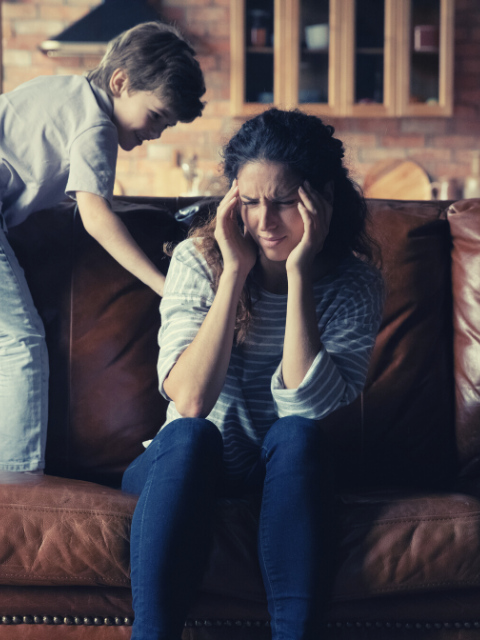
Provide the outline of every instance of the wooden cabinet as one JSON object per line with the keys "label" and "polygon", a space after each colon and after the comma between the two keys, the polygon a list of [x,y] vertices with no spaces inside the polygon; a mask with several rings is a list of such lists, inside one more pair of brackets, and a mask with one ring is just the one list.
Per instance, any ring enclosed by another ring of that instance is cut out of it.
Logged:
{"label": "wooden cabinet", "polygon": [[366,117],[411,116],[451,116],[453,106],[453,66],[454,0],[231,0],[231,102],[233,115],[249,115],[261,112],[270,105],[286,108],[300,107],[319,115]]}

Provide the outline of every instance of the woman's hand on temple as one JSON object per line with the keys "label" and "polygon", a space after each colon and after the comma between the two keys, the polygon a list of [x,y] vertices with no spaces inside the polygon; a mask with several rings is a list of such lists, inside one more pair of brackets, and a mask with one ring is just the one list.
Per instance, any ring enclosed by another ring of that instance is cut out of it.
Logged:
{"label": "woman's hand on temple", "polygon": [[304,233],[302,238],[298,244],[291,252],[287,259],[286,264],[287,272],[294,270],[298,270],[303,271],[311,268],[316,257],[323,247],[328,234],[333,210],[333,205],[306,181],[299,188],[298,192],[301,200],[298,204],[298,209],[304,224]]}
{"label": "woman's hand on temple", "polygon": [[329,229],[333,208],[332,204],[306,182],[298,190],[300,201],[297,206],[304,225],[304,232],[300,241],[287,258],[286,265],[288,284],[288,300],[282,366],[283,379],[286,389],[296,389],[301,384],[322,346],[321,339],[318,328],[313,284],[314,266],[315,258],[323,248]]}
{"label": "woman's hand on temple", "polygon": [[219,246],[222,255],[224,270],[232,269],[232,271],[240,272],[246,277],[255,264],[257,258],[258,250],[256,245],[253,239],[247,231],[243,235],[237,220],[239,204],[239,193],[237,180],[234,180],[232,186],[220,203],[217,210],[216,221],[215,238]]}
{"label": "woman's hand on temple", "polygon": [[221,251],[224,267],[214,299],[194,339],[182,353],[164,381],[164,388],[169,397],[174,401],[178,412],[185,417],[207,417],[215,405],[224,386],[231,355],[235,329],[238,302],[247,276],[255,263],[257,255],[257,247],[250,235],[243,235],[237,221],[238,197],[238,187],[236,182],[219,204],[216,217],[215,238]]}

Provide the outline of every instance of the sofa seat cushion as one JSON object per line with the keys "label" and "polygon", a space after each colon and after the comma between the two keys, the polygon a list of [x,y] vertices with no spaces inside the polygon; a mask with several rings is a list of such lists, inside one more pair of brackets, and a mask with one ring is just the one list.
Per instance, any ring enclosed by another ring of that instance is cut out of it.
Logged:
{"label": "sofa seat cushion", "polygon": [[32,481],[16,484],[0,484],[0,585],[67,585],[129,587],[129,536],[132,516],[137,498],[113,489],[92,483],[49,476],[32,477]]}
{"label": "sofa seat cushion", "polygon": [[[384,594],[430,591],[436,589],[480,587],[480,499],[464,494],[405,494],[387,492],[342,496],[339,502],[338,543],[333,600],[369,598]],[[0,484],[0,585],[129,587],[129,544],[131,520],[137,497],[98,484],[44,475],[26,483]],[[261,604],[266,600],[256,553],[256,535],[258,520],[258,506],[246,500],[221,500],[216,514],[210,558],[199,595],[240,599]]]}
{"label": "sofa seat cushion", "polygon": [[[428,593],[433,590],[480,587],[480,500],[472,496],[460,494],[417,494],[388,491],[383,493],[373,493],[342,495],[339,502],[336,559],[333,602],[369,598],[391,594]],[[265,599],[262,581],[256,558],[256,509],[237,503],[230,506],[224,505],[215,525],[215,540],[208,569],[203,582],[200,595],[207,594],[218,597],[260,601]]]}
{"label": "sofa seat cushion", "polygon": [[416,494],[406,494],[386,492],[343,497],[339,536],[338,563],[335,577],[334,598],[340,600],[370,597],[384,594],[421,592],[474,587],[480,586],[480,499],[462,493]]}

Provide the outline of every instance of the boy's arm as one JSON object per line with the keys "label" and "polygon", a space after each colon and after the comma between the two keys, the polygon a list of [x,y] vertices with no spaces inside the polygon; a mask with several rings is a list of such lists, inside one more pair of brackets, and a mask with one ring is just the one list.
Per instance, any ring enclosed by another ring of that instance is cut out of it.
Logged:
{"label": "boy's arm", "polygon": [[79,211],[86,230],[92,237],[96,239],[115,260],[158,294],[162,297],[165,277],[139,247],[121,220],[111,209],[108,203],[103,197],[83,191],[77,191],[76,194]]}

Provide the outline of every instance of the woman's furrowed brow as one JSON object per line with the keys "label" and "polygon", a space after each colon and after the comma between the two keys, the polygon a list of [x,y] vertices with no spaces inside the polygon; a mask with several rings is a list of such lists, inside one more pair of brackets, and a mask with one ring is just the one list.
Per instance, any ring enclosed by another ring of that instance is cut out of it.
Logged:
{"label": "woman's furrowed brow", "polygon": [[293,195],[297,195],[298,191],[298,189],[300,185],[293,185],[292,188],[285,190],[276,191],[273,197],[278,200],[284,199],[292,196]]}
{"label": "woman's furrowed brow", "polygon": [[[295,185],[286,191],[281,188],[277,191],[277,189],[268,199],[274,201],[283,200],[298,194],[298,189],[300,185]],[[244,194],[240,193],[240,197],[244,200],[251,202],[255,202],[260,199],[257,197],[251,197]]]}

